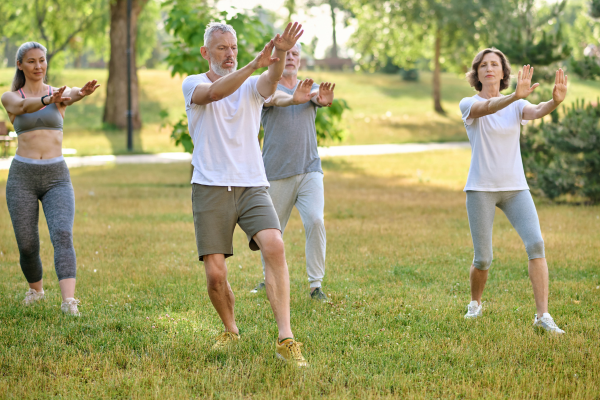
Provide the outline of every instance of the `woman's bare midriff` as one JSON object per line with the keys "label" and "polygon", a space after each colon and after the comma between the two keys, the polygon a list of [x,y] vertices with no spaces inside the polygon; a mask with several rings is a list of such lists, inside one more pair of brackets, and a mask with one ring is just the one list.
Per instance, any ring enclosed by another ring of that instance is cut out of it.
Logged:
{"label": "woman's bare midriff", "polygon": [[18,140],[18,146],[16,154],[22,157],[33,159],[48,159],[58,157],[62,155],[62,144],[63,132],[56,130],[36,130],[34,131],[26,132],[19,135]]}

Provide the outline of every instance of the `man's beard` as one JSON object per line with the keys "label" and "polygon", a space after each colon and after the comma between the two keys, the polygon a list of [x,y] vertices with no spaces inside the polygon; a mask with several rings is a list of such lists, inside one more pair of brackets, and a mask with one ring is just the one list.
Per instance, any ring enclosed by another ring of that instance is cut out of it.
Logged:
{"label": "man's beard", "polygon": [[298,69],[296,68],[292,70],[284,69],[284,70],[282,74],[284,76],[296,76],[298,72]]}
{"label": "man's beard", "polygon": [[210,65],[212,70],[218,75],[222,77],[227,75],[236,71],[237,69],[238,63],[236,58],[234,61],[234,66],[228,69],[224,68],[219,64],[214,62],[212,56],[211,58]]}

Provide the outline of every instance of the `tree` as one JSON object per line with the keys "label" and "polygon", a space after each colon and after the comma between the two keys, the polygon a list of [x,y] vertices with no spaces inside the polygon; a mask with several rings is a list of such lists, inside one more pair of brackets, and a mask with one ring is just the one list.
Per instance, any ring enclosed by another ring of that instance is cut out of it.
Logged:
{"label": "tree", "polygon": [[139,96],[136,54],[137,24],[138,18],[148,0],[132,0],[130,33],[132,52],[128,55],[127,40],[127,0],[111,0],[110,7],[110,48],[109,75],[107,85],[107,93],[104,111],[103,121],[123,130],[127,127],[127,80],[127,57],[130,57],[132,67],[131,71],[132,115],[134,129],[140,129],[142,124],[139,109]]}
{"label": "tree", "polygon": [[324,5],[328,5],[330,10],[330,14],[332,23],[332,45],[331,52],[329,56],[333,58],[338,58],[338,54],[337,33],[336,31],[337,15],[342,12],[347,19],[351,14],[350,10],[342,0],[308,0],[306,4],[307,7],[318,7]]}
{"label": "tree", "polygon": [[418,58],[430,58],[433,72],[433,99],[435,111],[443,114],[444,110],[441,103],[441,70],[443,66],[450,69],[464,70],[479,47],[480,32],[486,23],[481,21],[483,10],[493,0],[482,0],[475,2],[468,0],[395,0],[383,2],[375,2],[368,0],[346,0],[347,4],[355,14],[359,26],[352,38],[353,46],[358,53],[359,63],[363,68],[370,69],[381,66],[391,59],[395,65],[405,68],[412,68]]}

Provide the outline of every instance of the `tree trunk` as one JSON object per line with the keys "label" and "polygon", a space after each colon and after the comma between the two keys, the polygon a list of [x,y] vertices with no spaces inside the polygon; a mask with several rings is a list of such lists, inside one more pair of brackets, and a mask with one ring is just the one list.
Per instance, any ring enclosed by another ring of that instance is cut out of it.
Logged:
{"label": "tree trunk", "polygon": [[[122,129],[127,129],[127,88],[127,0],[113,0],[110,5],[111,24],[110,29],[110,40],[111,48],[109,66],[109,75],[107,85],[107,93],[104,111],[103,121]],[[148,0],[132,0],[131,23],[131,31],[130,29],[132,51],[130,55],[132,68],[131,75],[132,101],[132,117],[134,129],[140,129],[142,125],[139,110],[137,65],[136,67],[136,45],[137,23],[138,17]]]}
{"label": "tree trunk", "polygon": [[332,26],[332,37],[333,41],[331,55],[332,58],[338,58],[338,49],[337,45],[336,28],[336,22],[335,7],[336,5],[334,0],[330,0],[329,3],[331,12]]}
{"label": "tree trunk", "polygon": [[442,33],[441,29],[438,24],[436,29],[435,42],[434,70],[433,75],[433,90],[434,108],[436,112],[442,114],[446,114],[441,104],[441,89],[440,74],[441,76],[440,59],[441,47]]}

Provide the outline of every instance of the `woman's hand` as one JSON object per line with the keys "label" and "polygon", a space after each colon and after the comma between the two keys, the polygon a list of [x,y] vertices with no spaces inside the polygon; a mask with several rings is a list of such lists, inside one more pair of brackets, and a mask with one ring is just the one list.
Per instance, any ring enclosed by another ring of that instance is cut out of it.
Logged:
{"label": "woman's hand", "polygon": [[94,93],[94,91],[101,85],[96,85],[97,81],[98,80],[94,80],[87,82],[79,91],[78,95],[82,97],[88,96]]}
{"label": "woman's hand", "polygon": [[531,81],[533,74],[534,68],[526,65],[518,72],[518,76],[517,85],[515,92],[515,97],[518,99],[523,99],[529,96],[539,85],[539,83],[535,83],[532,87]]}
{"label": "woman's hand", "polygon": [[71,97],[62,97],[63,94],[67,86],[63,86],[56,91],[51,94],[49,100],[44,99],[44,104],[61,103],[71,100]]}
{"label": "woman's hand", "polygon": [[298,84],[293,94],[293,99],[292,97],[293,104],[297,105],[299,104],[303,104],[307,102],[311,99],[311,92],[312,86],[314,82],[312,79],[308,78],[298,83]]}
{"label": "woman's hand", "polygon": [[334,97],[334,93],[335,83],[323,82],[320,85],[318,94],[317,98],[317,102],[323,106],[329,106],[332,104]]}
{"label": "woman's hand", "polygon": [[567,90],[567,77],[562,69],[556,71],[555,79],[555,83],[553,91],[553,99],[556,104],[557,105],[563,102],[566,96]]}

